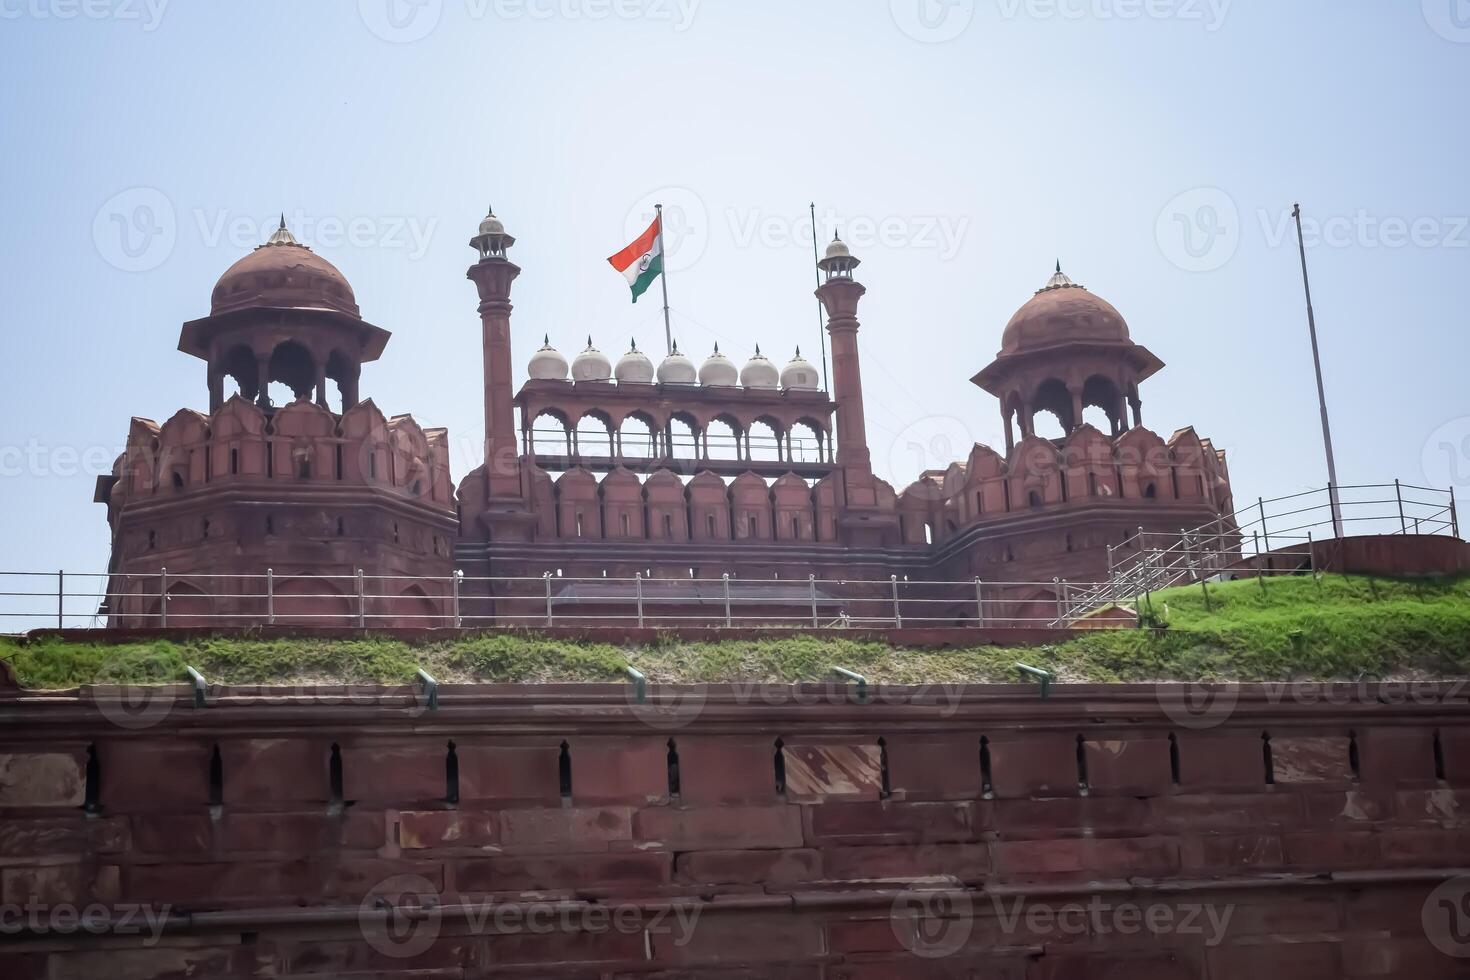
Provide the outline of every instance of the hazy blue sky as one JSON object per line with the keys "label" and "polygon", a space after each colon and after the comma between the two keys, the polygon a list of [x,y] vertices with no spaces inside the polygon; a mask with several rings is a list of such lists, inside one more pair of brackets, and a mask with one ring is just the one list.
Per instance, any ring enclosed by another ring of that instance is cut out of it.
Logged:
{"label": "hazy blue sky", "polygon": [[654,197],[670,206],[671,296],[680,346],[699,357],[717,340],[739,362],[758,342],[778,360],[817,345],[806,206],[816,200],[826,235],[837,222],[863,261],[862,348],[870,444],[878,471],[899,486],[975,441],[1002,443],[997,404],[967,380],[995,354],[1003,325],[1061,259],[1068,274],[1115,304],[1167,368],[1143,388],[1145,423],[1164,434],[1189,423],[1227,450],[1239,500],[1325,483],[1297,256],[1287,220],[1297,197],[1317,226],[1309,253],[1342,481],[1410,480],[1470,490],[1470,421],[1464,291],[1470,265],[1469,4],[1463,0],[520,0],[152,0],[0,0],[0,124],[6,184],[0,265],[4,269],[0,568],[103,568],[109,539],[91,484],[121,446],[132,414],[162,421],[182,406],[206,407],[205,365],[174,350],[181,322],[206,314],[213,281],[286,214],[297,234],[349,277],[366,318],[395,332],[383,359],[365,370],[361,389],[383,408],[451,429],[456,479],[477,461],[481,422],[479,336],[466,242],[490,202],[519,240],[514,325],[518,377],[544,332],[572,352],[591,334],[604,350],[662,350],[657,291],[630,307],[625,282],[603,259],[628,242]]}

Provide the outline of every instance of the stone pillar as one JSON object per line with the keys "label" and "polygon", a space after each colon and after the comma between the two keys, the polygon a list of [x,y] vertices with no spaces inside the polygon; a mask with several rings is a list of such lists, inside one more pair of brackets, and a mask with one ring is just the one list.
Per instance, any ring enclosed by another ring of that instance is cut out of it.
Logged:
{"label": "stone pillar", "polygon": [[1072,399],[1072,417],[1070,431],[1074,431],[1083,424],[1084,415],[1083,392],[1081,388],[1068,389]]}
{"label": "stone pillar", "polygon": [[209,410],[211,414],[217,411],[222,407],[223,399],[223,373],[211,364],[207,371],[207,381],[209,397]]}
{"label": "stone pillar", "polygon": [[269,356],[257,354],[256,358],[257,364],[257,382],[258,388],[256,404],[263,409],[269,409],[271,406],[268,389],[269,383]]}
{"label": "stone pillar", "polygon": [[483,258],[468,270],[467,277],[475,283],[480,299],[478,310],[482,324],[483,386],[486,474],[490,499],[521,496],[520,466],[514,429],[514,399],[510,329],[511,304],[510,299],[511,286],[521,270],[504,257]]}
{"label": "stone pillar", "polygon": [[846,473],[859,478],[871,478],[871,461],[866,436],[859,352],[857,338],[860,324],[856,316],[858,303],[866,291],[864,286],[850,278],[834,277],[824,282],[816,291],[828,315],[827,329],[831,342],[832,366],[832,396],[836,406],[837,429],[836,462]]}

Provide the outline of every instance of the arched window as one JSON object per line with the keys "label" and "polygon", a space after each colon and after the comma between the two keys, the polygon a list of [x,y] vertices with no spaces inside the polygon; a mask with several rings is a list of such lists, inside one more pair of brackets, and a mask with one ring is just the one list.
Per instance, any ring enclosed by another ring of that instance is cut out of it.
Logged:
{"label": "arched window", "polygon": [[769,420],[762,419],[751,423],[748,437],[749,457],[751,460],[775,462],[784,457],[780,443],[780,433]]}
{"label": "arched window", "polygon": [[743,458],[741,443],[741,434],[732,420],[723,417],[711,421],[706,429],[705,438],[708,451],[708,458],[716,460],[737,460]]}
{"label": "arched window", "polygon": [[626,417],[619,426],[619,444],[622,456],[631,459],[650,459],[656,455],[654,432],[651,418],[639,413]]}
{"label": "arched window", "polygon": [[533,419],[531,430],[531,452],[538,456],[565,457],[571,455],[569,429],[566,418],[555,410],[547,410],[542,412]]}

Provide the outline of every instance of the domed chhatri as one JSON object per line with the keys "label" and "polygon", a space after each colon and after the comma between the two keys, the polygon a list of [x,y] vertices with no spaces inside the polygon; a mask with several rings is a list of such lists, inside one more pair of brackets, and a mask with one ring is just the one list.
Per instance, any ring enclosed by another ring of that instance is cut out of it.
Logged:
{"label": "domed chhatri", "polygon": [[636,339],[630,342],[630,349],[619,360],[615,369],[615,379],[620,384],[648,384],[654,382],[655,370],[650,358],[636,348]]}
{"label": "domed chhatri", "polygon": [[1001,354],[1006,355],[1072,343],[1129,344],[1130,336],[1126,321],[1111,304],[1074,282],[1062,272],[1058,262],[1056,270],[1045,286],[1014,314],[1003,332]]}
{"label": "domed chhatri", "polygon": [[568,377],[569,367],[566,357],[549,344],[549,334],[544,339],[543,346],[534,353],[528,365],[528,375],[533,380],[565,381]]}
{"label": "domed chhatri", "polygon": [[679,351],[676,340],[672,346],[672,352],[664,358],[658,366],[657,375],[658,382],[662,384],[697,384],[697,369],[690,359]]}
{"label": "domed chhatri", "polygon": [[740,370],[740,383],[744,388],[765,389],[773,389],[779,386],[780,376],[775,364],[762,354],[758,345],[756,344],[755,353]]}
{"label": "domed chhatri", "polygon": [[493,206],[487,210],[487,216],[480,222],[477,235],[470,240],[470,245],[478,251],[482,260],[489,259],[505,259],[507,250],[515,244],[515,238],[507,233],[503,222],[493,213]]}
{"label": "domed chhatri", "polygon": [[211,298],[211,316],[254,308],[285,309],[325,309],[361,318],[353,290],[341,272],[332,264],[298,242],[287,228],[283,214],[279,227],[266,242],[233,264],[217,281]]}
{"label": "domed chhatri", "polygon": [[737,369],[731,360],[719,351],[718,343],[711,354],[699,368],[699,381],[701,385],[712,387],[735,387],[739,380]]}
{"label": "domed chhatri", "polygon": [[861,262],[838,236],[834,235],[833,239],[826,248],[824,258],[817,264],[829,281],[833,279],[851,279],[854,271]]}
{"label": "domed chhatri", "polygon": [[814,391],[819,389],[819,377],[816,368],[802,356],[798,346],[794,356],[780,372],[780,385],[783,389],[794,390],[809,390]]}
{"label": "domed chhatri", "polygon": [[607,357],[593,346],[591,337],[589,335],[586,349],[577,355],[570,368],[573,382],[606,381],[612,377],[612,365]]}

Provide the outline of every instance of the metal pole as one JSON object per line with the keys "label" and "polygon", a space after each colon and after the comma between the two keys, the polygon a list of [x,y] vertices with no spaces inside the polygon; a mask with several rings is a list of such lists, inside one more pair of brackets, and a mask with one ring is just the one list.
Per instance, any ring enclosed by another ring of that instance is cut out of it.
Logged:
{"label": "metal pole", "polygon": [[[823,304],[819,298],[817,303],[823,384],[823,392],[829,391],[827,358],[825,342],[825,316]],[[814,273],[818,291],[822,286],[814,201],[810,206],[813,239]]]}
{"label": "metal pole", "polygon": [[267,568],[266,573],[266,579],[267,621],[268,625],[273,625],[275,621],[274,594],[273,581],[273,568]]}
{"label": "metal pole", "polygon": [[1113,570],[1113,547],[1111,544],[1107,546],[1107,567],[1109,580],[1111,579]]}
{"label": "metal pole", "polygon": [[1322,373],[1314,312],[1311,297],[1301,219],[1301,207],[1295,203],[1293,213],[1296,225],[1307,310],[1314,368],[1319,399],[1319,405],[1328,473],[1328,486],[1332,510],[1334,537],[1341,537],[1343,532],[1341,509],[1337,491],[1337,479],[1331,434]]}
{"label": "metal pole", "polygon": [[168,579],[166,567],[160,569],[160,626],[165,628],[167,627],[168,585]]}
{"label": "metal pole", "polygon": [[1453,536],[1458,539],[1459,535],[1454,485],[1449,488],[1450,504],[1450,511],[1452,531]]}
{"label": "metal pole", "polygon": [[728,629],[732,625],[731,597],[730,586],[730,577],[729,573],[724,573],[722,577],[723,583],[723,591],[725,618],[725,625]]}
{"label": "metal pole", "polygon": [[977,626],[984,627],[985,617],[983,589],[983,584],[980,578],[976,577],[975,582],[977,609]]}
{"label": "metal pole", "polygon": [[545,595],[546,625],[551,626],[553,622],[551,572],[544,573]]}
{"label": "metal pole", "polygon": [[1060,578],[1054,575],[1053,581],[1056,604],[1056,616],[1059,621],[1065,619],[1065,605],[1063,597],[1063,591]]}
{"label": "metal pole", "polygon": [[1313,536],[1312,532],[1308,529],[1307,534],[1308,548],[1309,570],[1315,581],[1317,578],[1317,572]]}
{"label": "metal pole", "polygon": [[812,620],[812,625],[815,629],[819,624],[818,601],[816,582],[816,577],[814,573],[809,575],[809,584],[811,608]]}
{"label": "metal pole", "polygon": [[1396,498],[1401,525],[1401,534],[1407,534],[1407,526],[1405,518],[1401,488],[1401,481],[1396,478],[1395,483]]}
{"label": "metal pole", "polygon": [[358,602],[358,608],[357,625],[360,629],[365,627],[366,617],[365,606],[366,600],[363,570],[360,567],[356,569],[356,583]]}
{"label": "metal pole", "polygon": [[896,575],[890,575],[891,583],[894,620],[896,628],[902,628],[903,624],[900,607],[899,590],[898,579]]}
{"label": "metal pole", "polygon": [[644,612],[643,581],[641,572],[635,572],[635,584],[637,619],[638,628],[644,627]]}
{"label": "metal pole", "polygon": [[461,595],[461,588],[463,577],[463,571],[456,569],[452,577],[452,598],[453,624],[455,628],[460,628],[462,624]]}
{"label": "metal pole", "polygon": [[58,629],[64,628],[64,601],[65,595],[64,574],[64,570],[58,570],[58,587],[57,596],[58,600],[57,613],[57,625]]}
{"label": "metal pole", "polygon": [[658,226],[658,238],[660,257],[662,268],[660,276],[663,299],[663,310],[666,332],[666,354],[672,355],[673,347],[667,285],[669,257],[666,249],[661,204],[656,204],[656,210]]}
{"label": "metal pole", "polygon": [[1261,534],[1264,538],[1266,551],[1270,551],[1271,549],[1267,524],[1266,513],[1264,509],[1264,503],[1263,499],[1258,497],[1258,505],[1260,513],[1261,527]]}

